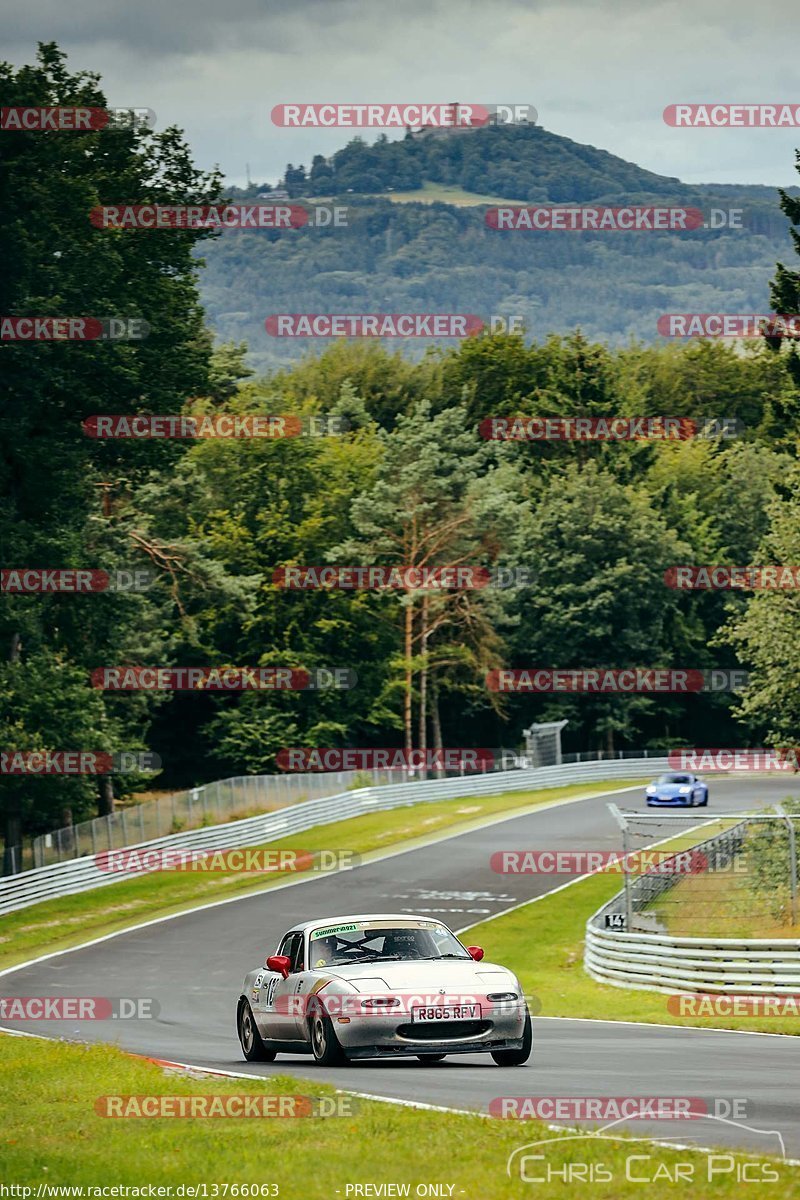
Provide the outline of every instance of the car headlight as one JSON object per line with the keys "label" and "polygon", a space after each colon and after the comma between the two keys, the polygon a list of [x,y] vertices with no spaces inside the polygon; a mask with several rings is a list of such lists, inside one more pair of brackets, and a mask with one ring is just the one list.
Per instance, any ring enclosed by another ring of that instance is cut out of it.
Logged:
{"label": "car headlight", "polygon": [[375,997],[361,1002],[362,1007],[368,1008],[381,1007],[392,1007],[397,1006],[401,1003],[398,997]]}
{"label": "car headlight", "polygon": [[653,794],[657,791],[655,785],[652,784],[647,786],[646,791],[647,794]]}
{"label": "car headlight", "polygon": [[692,791],[692,787],[688,785],[684,785],[679,788],[679,793],[683,795],[688,794]]}
{"label": "car headlight", "polygon": [[498,993],[487,994],[487,999],[491,1001],[513,1001],[519,998],[517,993],[513,992],[502,992]]}

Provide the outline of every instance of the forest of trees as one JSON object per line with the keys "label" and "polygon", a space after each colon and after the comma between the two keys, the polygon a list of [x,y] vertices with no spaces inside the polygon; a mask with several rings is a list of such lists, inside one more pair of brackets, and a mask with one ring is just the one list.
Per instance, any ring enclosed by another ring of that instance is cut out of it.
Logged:
{"label": "forest of trees", "polygon": [[[702,343],[608,346],[578,330],[540,339],[489,333],[413,359],[380,345],[341,342],[300,362],[256,376],[242,334],[214,349],[198,296],[197,241],[232,288],[247,289],[233,265],[239,252],[256,279],[277,239],[223,234],[210,249],[206,231],[97,231],[85,216],[98,202],[208,202],[220,194],[220,179],[197,171],[179,132],[118,131],[4,141],[2,313],[139,315],[153,328],[144,342],[0,344],[6,387],[0,422],[0,556],[4,567],[151,568],[156,580],[146,592],[87,595],[3,595],[0,610],[0,724],[3,749],[153,749],[164,761],[157,787],[180,787],[231,774],[272,771],[281,747],[421,744],[514,746],[531,720],[568,719],[564,749],[792,744],[800,719],[800,602],[794,592],[679,592],[664,585],[666,568],[678,563],[800,563],[800,385],[796,352],[784,345]],[[488,669],[530,666],[745,667],[751,682],[741,695],[645,696],[498,696],[485,687]],[[533,586],[457,593],[286,591],[272,583],[275,568],[293,564],[422,562],[531,567]],[[358,687],[338,692],[108,693],[91,686],[93,669],[119,665],[347,666],[358,673]],[[476,428],[485,416],[518,414],[566,416],[653,415],[738,418],[743,428],[738,438],[608,444],[485,441]],[[346,419],[346,433],[278,439],[106,441],[86,437],[80,423],[95,413],[331,413]],[[134,776],[27,779],[0,776],[0,808],[7,842],[94,814],[143,781]],[[34,68],[0,68],[9,103],[104,103],[97,79],[68,72],[62,55],[50,45]],[[448,251],[453,214],[415,211],[416,235],[395,278],[411,280],[422,268],[413,245],[428,236],[432,263]],[[782,312],[800,312],[800,276],[773,258],[774,304]],[[568,242],[554,271],[579,308]],[[314,309],[314,289],[292,293],[290,271],[282,310]],[[666,288],[652,236],[636,261]],[[680,289],[678,270],[668,281],[674,309],[708,308]],[[391,310],[376,278],[365,310]],[[785,195],[784,222],[800,225],[800,201]],[[748,288],[755,268],[743,252],[737,270]],[[36,179],[39,219],[29,221],[30,180]],[[342,247],[330,238],[327,251],[335,262]],[[519,267],[520,302],[530,299]]]}

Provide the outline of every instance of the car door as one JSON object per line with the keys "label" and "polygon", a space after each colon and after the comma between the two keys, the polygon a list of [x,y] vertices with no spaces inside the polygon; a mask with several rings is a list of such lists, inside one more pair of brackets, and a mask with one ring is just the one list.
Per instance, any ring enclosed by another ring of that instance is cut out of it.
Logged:
{"label": "car door", "polygon": [[305,1040],[307,1031],[307,1016],[308,1000],[313,988],[320,978],[319,972],[306,970],[306,948],[303,934],[300,933],[296,944],[292,948],[292,968],[286,984],[291,985],[287,990],[291,1000],[289,1005],[290,1025],[291,1032],[286,1035],[297,1040]]}
{"label": "car door", "polygon": [[[297,1024],[293,1010],[295,986],[297,981],[296,975],[292,969],[287,978],[265,968],[258,983],[257,1010],[254,1014],[262,1037],[275,1040],[294,1040]],[[303,936],[300,931],[285,935],[276,953],[290,958],[293,964],[302,958]]]}

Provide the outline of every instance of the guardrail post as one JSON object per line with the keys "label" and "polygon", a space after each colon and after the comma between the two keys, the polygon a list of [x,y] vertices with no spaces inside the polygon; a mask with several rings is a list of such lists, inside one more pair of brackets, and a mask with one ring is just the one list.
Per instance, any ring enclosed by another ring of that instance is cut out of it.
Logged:
{"label": "guardrail post", "polygon": [[631,891],[630,874],[627,868],[627,860],[629,852],[628,824],[626,818],[615,804],[609,802],[607,806],[622,832],[623,848],[623,861],[624,867],[623,872],[626,919],[626,929],[631,932],[633,928],[633,908]]}

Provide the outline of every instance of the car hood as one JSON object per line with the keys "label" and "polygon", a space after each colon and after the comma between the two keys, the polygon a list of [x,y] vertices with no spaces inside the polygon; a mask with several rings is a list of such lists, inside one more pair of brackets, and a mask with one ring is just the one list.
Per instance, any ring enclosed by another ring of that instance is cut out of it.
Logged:
{"label": "car hood", "polygon": [[393,990],[413,990],[434,985],[452,990],[461,988],[469,990],[498,986],[520,990],[516,978],[509,970],[493,963],[457,960],[432,960],[428,961],[406,961],[375,963],[366,963],[362,965],[331,968],[319,973],[351,984],[357,991],[371,991],[380,985]]}
{"label": "car hood", "polygon": [[668,783],[656,784],[652,785],[658,795],[673,796],[679,796],[681,787],[690,787],[691,785]]}

